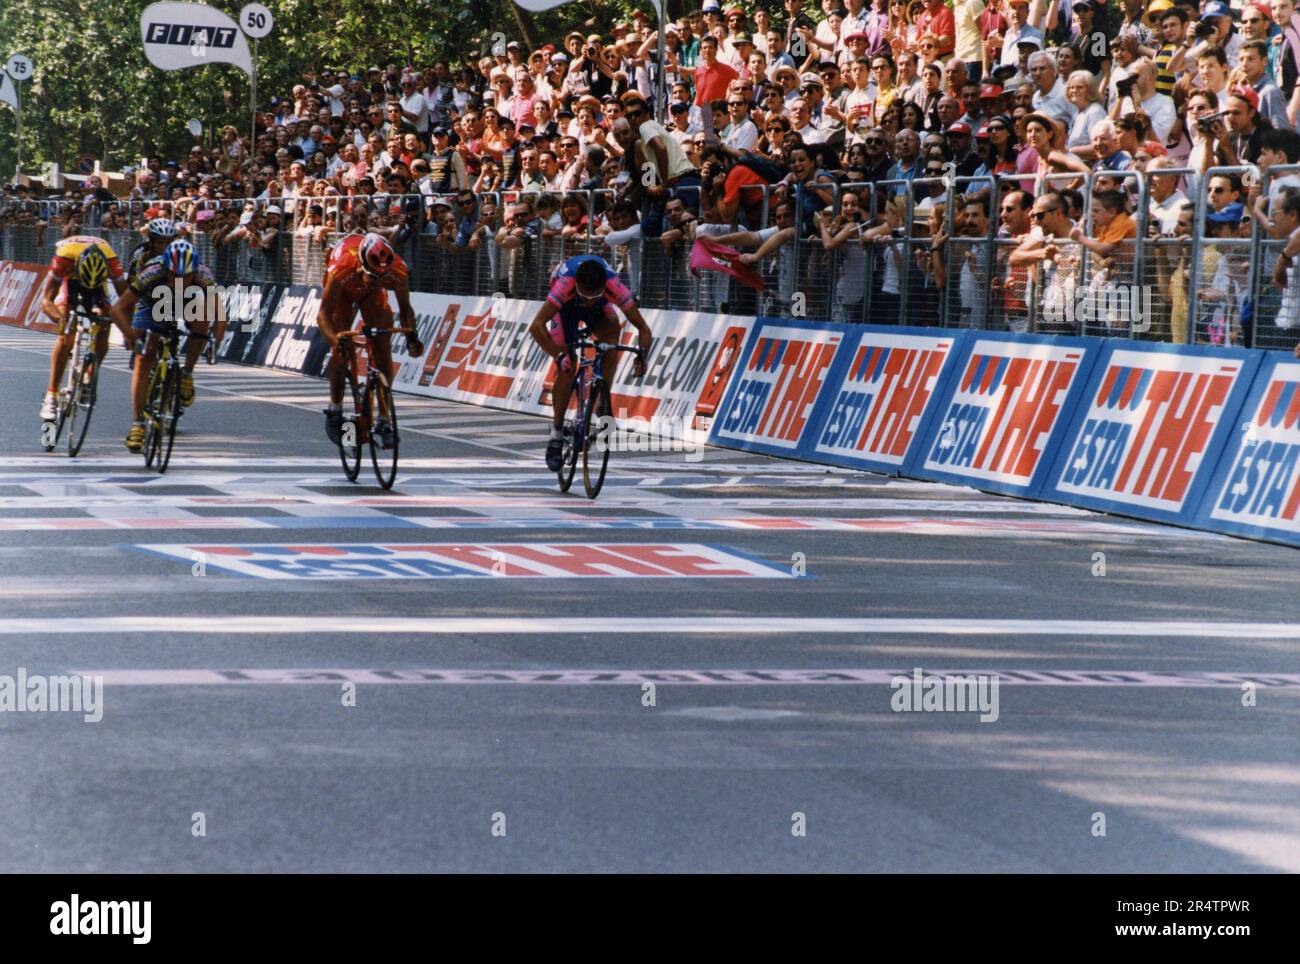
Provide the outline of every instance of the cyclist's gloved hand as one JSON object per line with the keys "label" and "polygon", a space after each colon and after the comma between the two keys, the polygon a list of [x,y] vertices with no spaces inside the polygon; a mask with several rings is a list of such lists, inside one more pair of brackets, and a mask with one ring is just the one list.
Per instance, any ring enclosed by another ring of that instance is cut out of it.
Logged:
{"label": "cyclist's gloved hand", "polygon": [[640,356],[635,358],[633,372],[635,377],[640,378],[644,376],[646,371],[646,367],[644,357]]}
{"label": "cyclist's gloved hand", "polygon": [[421,358],[425,352],[425,347],[419,339],[417,335],[412,334],[407,337],[407,350],[409,355],[414,358]]}

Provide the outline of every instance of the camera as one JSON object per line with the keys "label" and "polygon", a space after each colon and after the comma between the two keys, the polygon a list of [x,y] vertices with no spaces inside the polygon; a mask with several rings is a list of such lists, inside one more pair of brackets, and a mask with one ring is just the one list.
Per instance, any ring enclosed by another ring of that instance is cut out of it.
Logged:
{"label": "camera", "polygon": [[1203,21],[1198,22],[1194,30],[1194,35],[1197,39],[1204,40],[1213,37],[1216,32],[1216,26],[1212,23]]}
{"label": "camera", "polygon": [[801,13],[793,20],[793,26],[797,28],[816,29],[816,23],[806,14]]}
{"label": "camera", "polygon": [[1136,81],[1136,77],[1130,76],[1116,82],[1116,88],[1117,94],[1121,97],[1131,97]]}
{"label": "camera", "polygon": [[1206,115],[1197,119],[1196,123],[1199,130],[1203,133],[1210,133],[1216,122],[1227,116],[1227,111],[1221,111]]}

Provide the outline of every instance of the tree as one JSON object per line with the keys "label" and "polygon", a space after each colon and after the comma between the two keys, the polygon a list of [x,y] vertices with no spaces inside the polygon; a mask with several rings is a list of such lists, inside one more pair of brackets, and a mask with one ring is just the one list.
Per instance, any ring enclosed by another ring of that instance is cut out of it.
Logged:
{"label": "tree", "polygon": [[[105,169],[117,170],[154,151],[179,158],[192,144],[185,121],[197,116],[211,133],[228,123],[246,131],[249,121],[248,81],[242,69],[223,64],[176,71],[160,71],[145,60],[139,27],[141,13],[151,0],[4,0],[0,5],[0,36],[6,39],[0,56],[22,51],[35,62],[34,78],[23,85],[23,158],[28,174],[53,160],[68,170],[81,152],[97,155]],[[570,28],[604,30],[640,5],[623,0],[608,4],[583,0],[534,16],[508,0],[263,0],[275,16],[275,31],[258,45],[259,101],[265,104],[273,94],[286,97],[305,72],[327,66],[359,68],[390,63],[425,65],[441,57],[457,62],[489,47],[499,32],[531,49],[545,42],[557,43]],[[12,172],[15,163],[14,112],[0,106],[0,172]],[[212,4],[236,18],[242,0]]]}

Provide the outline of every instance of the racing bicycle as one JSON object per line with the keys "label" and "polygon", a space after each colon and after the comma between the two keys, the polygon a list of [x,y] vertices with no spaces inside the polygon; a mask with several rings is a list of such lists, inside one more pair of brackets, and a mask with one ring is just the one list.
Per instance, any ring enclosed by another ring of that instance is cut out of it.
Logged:
{"label": "racing bicycle", "polygon": [[[160,346],[157,358],[149,377],[144,414],[146,429],[143,451],[146,467],[155,467],[160,474],[166,472],[172,451],[178,423],[184,411],[181,400],[181,376],[183,369],[183,356],[181,348],[182,331],[174,322],[158,331]],[[205,336],[185,335],[185,337],[205,337],[210,345],[214,338],[210,333]]]}
{"label": "racing bicycle", "polygon": [[595,499],[603,486],[608,466],[611,445],[600,437],[602,428],[612,425],[611,387],[603,372],[604,353],[611,350],[630,352],[638,359],[645,357],[640,347],[590,341],[588,329],[583,328],[578,331],[579,338],[573,347],[576,354],[578,369],[574,378],[573,397],[576,401],[576,418],[565,422],[561,465],[557,473],[561,492],[568,492],[574,479],[579,455],[582,461],[584,490],[590,499]]}
{"label": "racing bicycle", "polygon": [[79,305],[76,310],[74,342],[70,351],[70,363],[65,369],[64,384],[58,392],[56,420],[43,425],[43,441],[46,451],[52,451],[57,445],[66,425],[68,453],[69,457],[75,457],[83,445],[97,397],[97,385],[100,367],[95,348],[108,319],[99,314],[88,314]]}
{"label": "racing bicycle", "polygon": [[[376,478],[383,489],[391,489],[397,476],[399,452],[398,420],[387,373],[374,366],[372,351],[366,351],[366,372],[364,380],[359,380],[356,371],[355,328],[338,334],[339,359],[344,369],[352,411],[343,413],[338,444],[338,449],[345,476],[354,483],[359,475],[363,446],[368,446]],[[415,328],[392,328],[363,325],[361,329],[370,345],[377,338],[396,334],[415,335]],[[391,436],[389,445],[382,437],[381,424],[386,421]]]}

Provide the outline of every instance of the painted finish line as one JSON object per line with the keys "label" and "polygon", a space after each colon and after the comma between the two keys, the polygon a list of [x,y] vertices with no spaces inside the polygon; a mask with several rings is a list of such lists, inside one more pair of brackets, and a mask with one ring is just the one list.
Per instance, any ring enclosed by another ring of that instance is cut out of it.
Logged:
{"label": "painted finish line", "polygon": [[137,550],[237,575],[263,579],[374,579],[495,577],[580,578],[797,578],[788,565],[777,565],[722,546],[679,543],[576,544],[504,543],[500,544],[423,544],[187,545],[165,544],[133,546]]}
{"label": "painted finish line", "polygon": [[240,516],[217,517],[177,514],[140,517],[59,517],[0,519],[0,531],[122,531],[173,530],[434,529],[502,530],[515,529],[566,530],[689,530],[873,532],[947,536],[1022,537],[1030,534],[1072,538],[1090,538],[1100,536],[1187,537],[1188,530],[1098,519],[987,519],[892,516],[844,518],[822,517],[784,517],[690,518],[678,516],[619,516],[599,517],[567,516],[471,517],[399,516],[377,513],[370,515],[340,516]]}
{"label": "painted finish line", "polygon": [[[641,670],[579,669],[530,670],[417,668],[401,669],[255,669],[98,669],[77,671],[78,675],[102,677],[106,686],[288,684],[336,684],[346,682],[370,685],[401,684],[525,684],[566,685],[636,685],[647,682],[662,684],[756,686],[785,685],[889,685],[899,678],[912,680],[913,669],[677,669]],[[1001,685],[1111,687],[1239,687],[1248,682],[1262,688],[1300,688],[1300,674],[1207,672],[987,669],[925,670],[925,677],[980,676],[998,680]]]}
{"label": "painted finish line", "polygon": [[[671,635],[675,636],[776,634],[797,636],[836,634],[899,636],[1076,636],[1122,638],[1136,637],[1285,640],[1300,639],[1300,623],[1176,621],[806,617],[617,617],[585,616],[579,625],[562,630],[569,635]],[[40,636],[45,635],[193,634],[214,635],[325,635],[333,634],[434,636],[443,635],[527,635],[545,638],[561,631],[528,617],[458,617],[435,613],[418,617],[352,616],[127,616],[0,619],[0,635]]]}
{"label": "painted finish line", "polygon": [[[92,506],[99,512],[147,506],[151,512],[162,508],[269,508],[291,511],[293,506],[323,506],[377,508],[561,508],[573,511],[596,508],[593,503],[575,501],[573,497],[558,494],[546,498],[535,495],[481,494],[473,488],[440,495],[332,495],[288,488],[279,491],[204,495],[151,495],[147,490],[125,493],[112,491],[87,493],[82,485],[72,492],[37,491],[28,496],[0,496],[0,509],[85,509]],[[1041,503],[1002,501],[935,500],[879,498],[749,497],[741,490],[726,498],[678,498],[659,488],[631,491],[612,490],[603,494],[600,507],[651,508],[670,506],[679,510],[687,508],[770,509],[857,510],[1100,517],[1091,511]],[[173,484],[184,484],[183,477],[172,478]]]}

